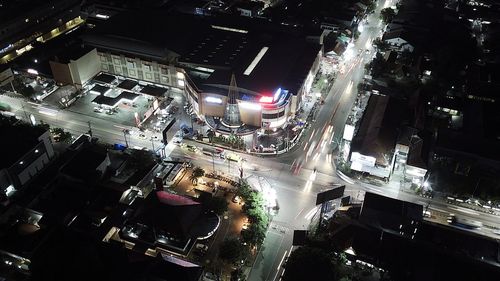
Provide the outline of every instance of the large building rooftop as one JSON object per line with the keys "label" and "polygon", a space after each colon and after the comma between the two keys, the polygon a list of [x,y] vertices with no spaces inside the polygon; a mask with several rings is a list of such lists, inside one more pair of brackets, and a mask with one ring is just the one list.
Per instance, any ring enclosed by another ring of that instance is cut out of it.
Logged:
{"label": "large building rooftop", "polygon": [[[289,89],[293,92],[301,86],[313,64],[321,48],[319,44],[308,39],[303,29],[277,25],[266,20],[241,17],[205,17],[183,14],[160,12],[154,12],[146,14],[138,12],[126,12],[112,18],[93,32],[84,36],[85,42],[98,48],[127,55],[140,57],[150,60],[157,60],[164,63],[175,63],[189,71],[196,85],[201,88],[206,87],[213,91],[217,91],[219,85],[228,85],[233,72],[239,87],[255,93],[272,92],[281,87]],[[319,30],[312,35],[319,39]],[[228,90],[220,90],[226,94]]]}

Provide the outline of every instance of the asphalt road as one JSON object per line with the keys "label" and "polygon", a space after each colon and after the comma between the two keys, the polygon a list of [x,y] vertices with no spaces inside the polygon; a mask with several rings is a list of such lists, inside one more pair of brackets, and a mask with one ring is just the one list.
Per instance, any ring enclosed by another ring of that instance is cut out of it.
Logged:
{"label": "asphalt road", "polygon": [[[372,192],[399,199],[426,205],[435,215],[430,220],[446,224],[446,215],[452,213],[471,219],[481,221],[486,225],[500,227],[498,217],[410,194],[388,187],[382,187],[356,182],[345,182],[337,176],[331,160],[335,156],[332,150],[331,141],[340,137],[349,112],[356,98],[357,86],[363,77],[366,64],[373,54],[372,49],[368,55],[365,51],[373,39],[381,35],[382,25],[378,16],[379,10],[391,1],[381,1],[377,11],[369,17],[369,23],[364,29],[353,48],[353,57],[345,63],[345,72],[338,75],[331,89],[310,128],[304,132],[303,141],[287,153],[276,157],[259,157],[241,154],[247,161],[243,163],[244,176],[260,176],[266,178],[276,191],[280,209],[273,219],[262,248],[250,274],[248,280],[278,280],[282,273],[282,265],[291,251],[293,229],[306,229],[315,210],[315,199],[317,193],[327,189],[333,183],[341,183],[346,185],[346,192],[354,198],[362,199],[365,191]],[[42,120],[50,125],[63,128],[76,135],[88,132],[90,120],[94,136],[107,143],[124,143],[123,128],[136,132],[129,136],[129,146],[134,146],[151,148],[151,133],[146,133],[146,139],[139,137],[137,129],[131,127],[129,122],[111,121],[43,105],[34,104],[6,96],[0,96],[0,101],[11,105],[13,113],[26,120],[31,113],[38,121]],[[212,158],[201,154],[193,154],[169,143],[166,154],[175,157],[188,157],[195,164],[210,172],[211,168],[239,177],[238,167],[233,163],[215,158],[212,164]],[[473,231],[484,235],[495,236],[489,228],[484,227]],[[163,146],[159,141],[153,141],[155,148]],[[178,124],[171,131],[177,131]],[[169,139],[174,134],[170,132]],[[362,51],[358,57],[358,50]]]}

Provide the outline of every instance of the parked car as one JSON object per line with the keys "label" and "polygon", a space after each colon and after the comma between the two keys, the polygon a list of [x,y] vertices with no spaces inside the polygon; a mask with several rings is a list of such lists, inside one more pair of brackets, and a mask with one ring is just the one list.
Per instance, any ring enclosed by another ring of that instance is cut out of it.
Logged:
{"label": "parked car", "polygon": [[94,112],[102,113],[103,111],[103,109],[99,107],[94,107]]}
{"label": "parked car", "polygon": [[240,203],[241,201],[241,200],[240,196],[236,195],[234,195],[232,199],[232,202],[235,203]]}
{"label": "parked car", "polygon": [[204,244],[200,243],[198,243],[195,245],[195,249],[201,251],[206,252],[208,250],[208,246]]}

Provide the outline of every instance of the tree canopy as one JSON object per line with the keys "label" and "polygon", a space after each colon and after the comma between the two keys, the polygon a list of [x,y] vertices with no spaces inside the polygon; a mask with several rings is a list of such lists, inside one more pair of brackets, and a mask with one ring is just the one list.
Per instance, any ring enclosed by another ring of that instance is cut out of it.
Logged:
{"label": "tree canopy", "polygon": [[393,9],[389,7],[381,10],[380,15],[380,16],[384,24],[387,24],[391,22],[394,18],[396,14],[396,11]]}
{"label": "tree canopy", "polygon": [[235,263],[237,262],[244,256],[245,252],[245,248],[239,240],[235,237],[227,237],[222,243],[220,246],[219,251],[219,257],[223,260],[229,263]]}
{"label": "tree canopy", "polygon": [[294,250],[286,262],[285,267],[286,269],[282,281],[298,281],[321,280],[334,280],[335,276],[332,262],[327,252],[323,249],[304,246],[305,247],[300,247]]}

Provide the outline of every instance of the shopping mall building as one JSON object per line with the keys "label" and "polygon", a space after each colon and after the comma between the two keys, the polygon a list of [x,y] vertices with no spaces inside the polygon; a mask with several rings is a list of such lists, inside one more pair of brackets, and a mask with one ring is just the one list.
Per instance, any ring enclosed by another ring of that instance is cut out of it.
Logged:
{"label": "shopping mall building", "polygon": [[[282,127],[303,105],[304,97],[309,94],[313,79],[318,70],[321,53],[320,30],[307,32],[301,28],[276,24],[263,19],[240,17],[205,17],[183,14],[178,14],[125,12],[111,18],[84,36],[83,40],[85,45],[96,49],[81,58],[86,61],[80,64],[77,59],[68,62],[69,67],[57,67],[72,72],[66,77],[77,77],[73,83],[81,86],[93,78],[89,74],[104,72],[120,77],[171,87],[182,89],[197,115],[220,132],[247,134],[259,129],[270,129]],[[59,76],[55,70],[54,76],[57,81]],[[82,79],[80,73],[84,74]]]}

